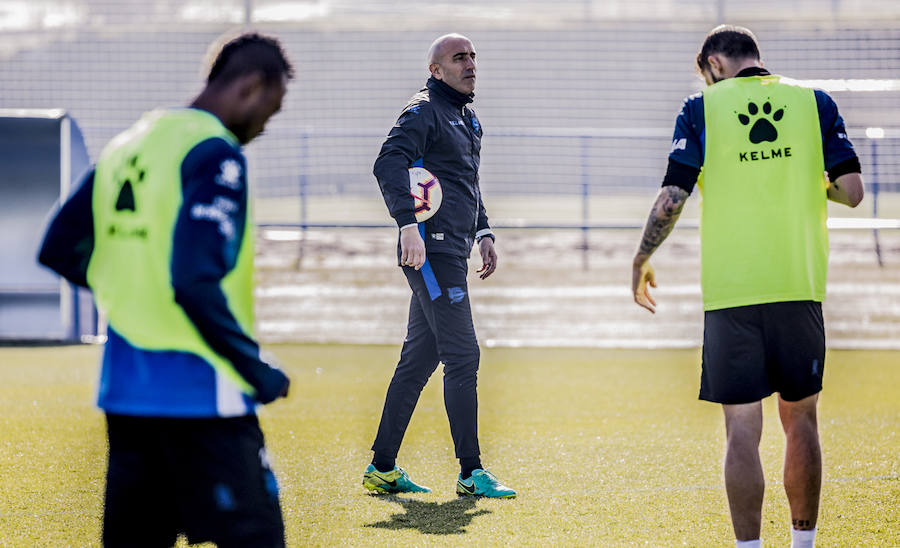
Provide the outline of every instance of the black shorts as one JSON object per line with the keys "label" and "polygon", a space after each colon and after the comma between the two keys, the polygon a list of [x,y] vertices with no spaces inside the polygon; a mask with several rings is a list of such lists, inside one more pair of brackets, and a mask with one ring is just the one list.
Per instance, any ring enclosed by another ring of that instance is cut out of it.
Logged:
{"label": "black shorts", "polygon": [[738,404],[758,401],[777,391],[785,401],[797,401],[821,391],[825,352],[825,336],[821,303],[812,301],[770,303],[706,311],[705,318],[700,399],[725,404]]}
{"label": "black shorts", "polygon": [[168,547],[174,544],[179,533],[184,533],[190,543],[213,542],[220,546],[284,547],[284,529],[275,478],[269,466],[262,433],[255,415],[231,418],[189,419],[137,417],[107,414],[109,461],[104,509],[103,544],[108,547]]}

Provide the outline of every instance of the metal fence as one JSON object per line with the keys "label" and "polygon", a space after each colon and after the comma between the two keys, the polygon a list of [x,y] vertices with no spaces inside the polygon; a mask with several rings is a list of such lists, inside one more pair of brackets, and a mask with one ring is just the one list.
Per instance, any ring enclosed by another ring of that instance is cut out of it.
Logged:
{"label": "metal fence", "polygon": [[[646,194],[658,189],[666,165],[672,130],[667,128],[630,129],[626,128],[565,128],[506,129],[488,130],[483,141],[480,182],[491,194],[560,195],[623,194]],[[385,134],[377,132],[304,130],[279,134],[279,142],[295,142],[296,172],[286,174],[265,164],[263,157],[256,158],[257,168],[258,194],[263,197],[309,196],[351,194],[359,196],[376,187],[370,171]],[[870,192],[900,192],[900,128],[882,128],[874,137],[871,129],[852,128],[847,131],[860,157]],[[335,148],[341,151],[340,159],[335,158]]]}
{"label": "metal fence", "polygon": [[[375,191],[370,169],[382,139],[407,99],[426,79],[424,54],[433,37],[452,30],[470,35],[479,51],[479,80],[475,105],[485,128],[482,181],[487,196],[522,194],[534,196],[621,193],[652,194],[664,172],[672,125],[683,98],[703,87],[692,69],[693,57],[706,32],[720,20],[748,25],[760,39],[764,61],[772,71],[828,86],[854,134],[868,183],[879,182],[881,192],[896,192],[900,162],[895,135],[900,122],[900,3],[890,0],[807,0],[795,2],[718,0],[650,0],[464,1],[447,3],[329,0],[46,0],[0,1],[0,108],[65,108],[79,121],[94,159],[108,139],[132,123],[143,111],[160,106],[185,104],[202,85],[202,61],[209,43],[226,29],[247,23],[281,37],[298,70],[282,110],[264,135],[248,147],[253,181],[260,197],[296,197]],[[866,127],[886,128],[886,137],[877,141],[864,137]]]}

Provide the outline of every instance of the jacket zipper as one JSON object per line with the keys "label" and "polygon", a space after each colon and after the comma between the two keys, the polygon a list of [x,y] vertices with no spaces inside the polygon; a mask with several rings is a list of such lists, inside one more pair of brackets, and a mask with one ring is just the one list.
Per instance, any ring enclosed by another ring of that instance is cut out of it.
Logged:
{"label": "jacket zipper", "polygon": [[477,170],[474,164],[474,159],[476,155],[474,140],[475,134],[474,128],[465,123],[466,117],[466,106],[461,106],[461,116],[467,129],[470,134],[470,153],[473,159],[473,170],[476,175],[475,181],[473,181],[473,186],[477,197],[475,206],[475,210],[473,232],[477,232],[478,221],[478,217],[481,201],[480,186],[476,185],[477,177]]}

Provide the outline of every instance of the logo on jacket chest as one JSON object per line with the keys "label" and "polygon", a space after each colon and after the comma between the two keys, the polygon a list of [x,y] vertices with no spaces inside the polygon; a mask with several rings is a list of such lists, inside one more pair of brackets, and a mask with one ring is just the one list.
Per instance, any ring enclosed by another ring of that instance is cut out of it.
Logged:
{"label": "logo on jacket chest", "polygon": [[[469,118],[470,120],[472,129],[477,133],[481,129],[479,121],[473,115]],[[458,127],[464,127],[466,126],[465,122],[461,119],[452,119],[448,121],[451,126]]]}

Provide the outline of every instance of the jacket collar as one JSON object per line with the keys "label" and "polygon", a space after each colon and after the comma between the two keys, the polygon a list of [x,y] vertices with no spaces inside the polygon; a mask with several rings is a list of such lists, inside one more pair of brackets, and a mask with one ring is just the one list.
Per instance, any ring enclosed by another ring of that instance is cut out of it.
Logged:
{"label": "jacket collar", "polygon": [[426,83],[426,87],[429,91],[437,93],[447,100],[456,107],[462,107],[469,103],[473,102],[474,98],[474,93],[468,95],[461,93],[442,81],[431,76]]}
{"label": "jacket collar", "polygon": [[734,76],[737,77],[765,76],[772,74],[764,68],[760,67],[749,67],[742,70]]}

